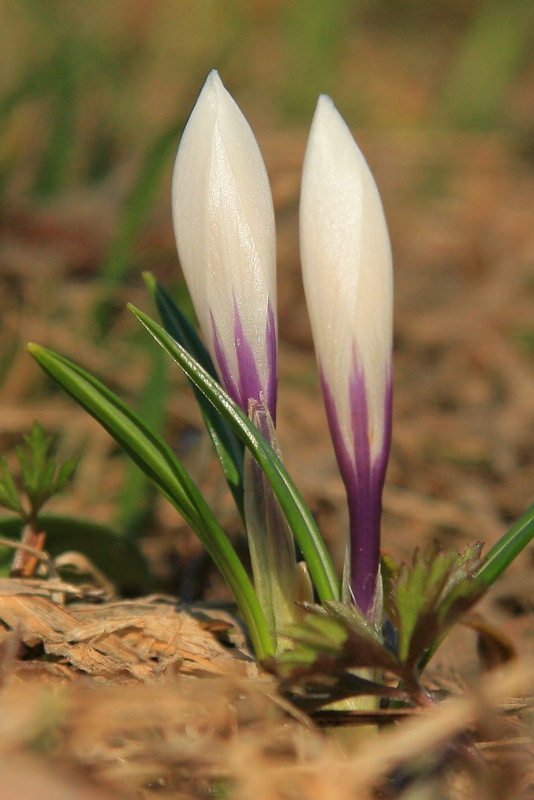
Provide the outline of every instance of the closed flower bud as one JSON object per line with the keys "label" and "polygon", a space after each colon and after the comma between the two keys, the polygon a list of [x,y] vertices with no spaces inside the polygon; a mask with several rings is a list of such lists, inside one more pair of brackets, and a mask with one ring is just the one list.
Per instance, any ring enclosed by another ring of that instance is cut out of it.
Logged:
{"label": "closed flower bud", "polygon": [[277,351],[276,315],[275,233],[272,199],[265,167],[254,135],[237,105],[224,87],[216,71],[211,71],[186,126],[179,147],[173,175],[172,198],[173,221],[180,261],[200,326],[223,383],[230,396],[248,413],[250,400],[264,403],[274,420],[276,401],[276,373]]}
{"label": "closed flower bud", "polygon": [[392,344],[392,262],[388,232],[378,191],[370,171],[347,126],[329,98],[321,95],[316,109],[305,156],[300,207],[300,239],[304,286],[329,424],[339,466],[347,490],[350,518],[350,587],[353,598],[365,613],[371,613],[376,592],[379,567],[379,549],[381,498],[391,438],[391,366]]}

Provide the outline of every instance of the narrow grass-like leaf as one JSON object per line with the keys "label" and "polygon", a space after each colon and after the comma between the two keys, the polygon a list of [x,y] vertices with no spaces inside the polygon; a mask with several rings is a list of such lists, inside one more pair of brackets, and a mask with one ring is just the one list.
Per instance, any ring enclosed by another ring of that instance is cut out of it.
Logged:
{"label": "narrow grass-like leaf", "polygon": [[208,373],[215,380],[219,381],[216,369],[210,354],[200,338],[195,328],[181,309],[166,290],[154,277],[149,271],[143,273],[143,278],[146,286],[158,309],[165,330],[183,347],[190,353],[193,357]]}
{"label": "narrow grass-like leaf", "polygon": [[224,417],[260,465],[270,483],[307,564],[310,575],[321,601],[338,600],[340,593],[338,580],[329,554],[311,513],[284,467],[267,441],[248,418],[220,386],[165,330],[147,315],[130,305],[130,309],[160,344],[179,365],[190,379]]}
{"label": "narrow grass-like leaf", "polygon": [[474,577],[482,582],[487,586],[491,586],[517,556],[534,538],[534,504],[532,504],[516,522],[511,528],[488,552]]}
{"label": "narrow grass-like leaf", "polygon": [[[243,473],[244,447],[231,428],[198,388],[192,383],[193,389],[209,434],[222,467],[226,479],[242,518],[244,518]],[[202,342],[193,326],[165,289],[148,272],[143,275],[146,284],[157,306],[164,328],[206,371],[215,381],[219,381],[217,373],[210,354]]]}
{"label": "narrow grass-like leaf", "polygon": [[179,511],[195,531],[210,554],[235,596],[248,628],[258,658],[262,658],[272,653],[273,645],[265,618],[250,580],[230,541],[214,516],[192,479],[164,440],[148,428],[132,409],[96,379],[77,365],[62,356],[35,344],[30,344],[27,349],[44,370],[52,377],[92,416],[103,426]]}

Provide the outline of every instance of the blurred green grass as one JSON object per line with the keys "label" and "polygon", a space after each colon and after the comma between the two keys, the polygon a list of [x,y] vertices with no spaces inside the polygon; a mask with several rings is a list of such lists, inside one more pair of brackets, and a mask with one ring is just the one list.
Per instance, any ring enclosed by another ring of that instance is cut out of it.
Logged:
{"label": "blurred green grass", "polygon": [[[319,92],[331,93],[351,124],[375,127],[428,126],[523,128],[532,124],[527,96],[533,75],[534,4],[527,0],[380,0],[259,0],[247,3],[240,0],[123,0],[76,3],[71,0],[5,0],[0,9],[1,60],[0,85],[0,170],[4,187],[13,183],[35,198],[55,195],[71,184],[102,182],[125,159],[135,159],[138,164],[184,121],[207,72],[215,66],[253,123],[272,125],[308,125]],[[106,268],[114,270],[117,262],[110,259]]]}
{"label": "blurred green grass", "polygon": [[163,183],[166,187],[179,132],[209,69],[216,67],[255,127],[308,126],[319,92],[331,93],[351,125],[382,129],[399,128],[504,129],[518,132],[529,143],[534,135],[532,88],[534,80],[534,4],[529,0],[368,0],[224,0],[114,0],[93,0],[85,5],[67,0],[5,0],[0,8],[0,198],[6,203],[19,196],[39,203],[74,187],[102,185],[128,172],[122,214],[100,271],[104,302],[132,266],[137,235]]}
{"label": "blurred green grass", "polygon": [[[0,7],[0,202],[4,209],[23,209],[24,215],[64,197],[94,192],[109,199],[116,212],[111,233],[102,231],[103,253],[93,278],[98,284],[92,327],[95,338],[105,338],[116,310],[116,299],[129,275],[154,266],[144,263],[139,246],[142,231],[154,208],[167,204],[172,163],[181,130],[208,71],[215,66],[258,133],[267,129],[308,128],[319,92],[329,92],[350,124],[382,132],[396,130],[500,131],[516,136],[524,153],[533,149],[534,123],[532,96],[534,89],[534,3],[530,0],[333,0],[127,0],[93,0],[88,4],[65,0],[4,0]],[[5,346],[0,359],[6,373],[12,348]]]}
{"label": "blurred green grass", "polygon": [[[111,233],[102,231],[103,253],[93,278],[99,285],[93,312],[94,337],[105,337],[116,309],[116,298],[128,276],[150,267],[139,252],[140,236],[154,209],[167,203],[172,163],[181,130],[208,71],[216,66],[256,131],[308,127],[319,92],[330,93],[351,126],[379,131],[477,131],[506,133],[514,137],[523,153],[534,152],[534,3],[530,0],[298,0],[123,0],[78,3],[68,0],[4,0],[0,7],[0,203],[4,209],[22,209],[25,214],[76,193],[96,193],[109,199],[116,212]],[[9,361],[11,349],[4,347],[0,362]],[[437,162],[436,175],[444,170]]]}
{"label": "blurred green grass", "polygon": [[120,195],[120,214],[99,269],[100,297],[94,309],[95,330],[105,332],[115,291],[138,262],[135,256],[139,233],[156,202],[167,192],[172,161],[182,127],[208,71],[216,67],[255,128],[308,127],[319,92],[330,93],[351,125],[382,130],[396,129],[507,130],[522,138],[527,153],[534,138],[532,95],[534,80],[534,3],[530,0],[335,0],[194,0],[95,0],[84,4],[66,0],[5,0],[0,7],[0,198],[4,205],[22,200],[42,204],[73,189],[99,189]]}

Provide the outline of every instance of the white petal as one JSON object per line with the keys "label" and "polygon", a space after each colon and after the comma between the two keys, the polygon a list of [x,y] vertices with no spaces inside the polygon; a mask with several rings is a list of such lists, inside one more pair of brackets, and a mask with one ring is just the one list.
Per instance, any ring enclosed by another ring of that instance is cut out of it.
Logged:
{"label": "white petal", "polygon": [[392,317],[392,263],[388,232],[378,191],[370,171],[348,128],[329,97],[321,95],[313,120],[304,162],[300,208],[300,240],[304,285],[318,361],[334,398],[342,432],[348,448],[352,446],[348,384],[355,354],[364,373],[369,415],[369,432],[372,456],[378,453],[383,442],[386,383],[391,361]]}
{"label": "white petal", "polygon": [[242,113],[223,85],[215,70],[208,76],[182,136],[173,173],[172,194],[173,221],[180,261],[202,330],[213,356],[212,318],[216,326],[231,370],[237,372],[237,360],[234,330],[234,302],[240,315],[244,333],[252,348],[261,377],[267,381],[268,355],[266,351],[265,333],[269,302],[274,313],[276,307],[275,245],[274,212],[267,174],[256,140]]}

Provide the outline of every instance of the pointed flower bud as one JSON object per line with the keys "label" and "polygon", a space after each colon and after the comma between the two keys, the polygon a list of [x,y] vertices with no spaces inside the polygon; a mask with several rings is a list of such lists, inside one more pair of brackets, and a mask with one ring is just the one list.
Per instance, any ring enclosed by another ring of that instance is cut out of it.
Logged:
{"label": "pointed flower bud", "polygon": [[388,232],[378,191],[369,169],[347,126],[329,98],[321,95],[313,120],[304,162],[300,208],[300,241],[304,284],[329,424],[341,473],[347,490],[350,518],[350,588],[354,599],[365,613],[370,613],[375,596],[379,564],[381,498],[390,445],[391,425],[392,263]]}
{"label": "pointed flower bud", "polygon": [[224,87],[216,71],[212,71],[206,81],[184,131],[177,154],[172,183],[172,206],[174,227],[180,261],[200,326],[225,388],[235,401],[248,413],[251,399],[265,405],[274,420],[276,400],[277,331],[276,326],[275,232],[273,204],[266,171],[256,140],[238,106]]}

